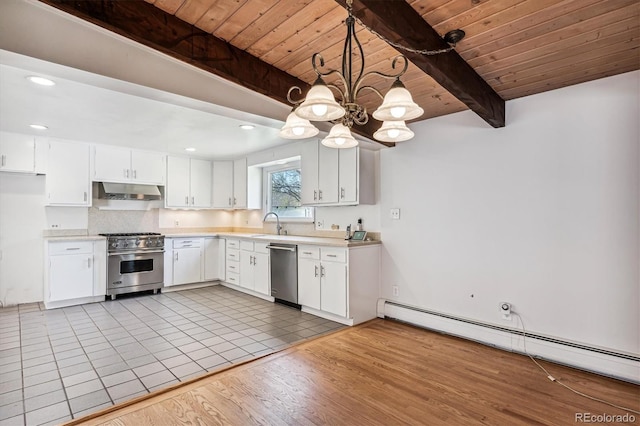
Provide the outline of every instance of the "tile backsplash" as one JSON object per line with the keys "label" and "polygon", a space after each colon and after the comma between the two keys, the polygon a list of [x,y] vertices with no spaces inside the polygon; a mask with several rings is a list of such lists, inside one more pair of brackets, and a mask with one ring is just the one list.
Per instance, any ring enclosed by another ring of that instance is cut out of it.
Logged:
{"label": "tile backsplash", "polygon": [[155,209],[138,211],[108,210],[103,210],[93,207],[89,209],[88,228],[89,235],[104,233],[131,232],[159,232],[159,210]]}

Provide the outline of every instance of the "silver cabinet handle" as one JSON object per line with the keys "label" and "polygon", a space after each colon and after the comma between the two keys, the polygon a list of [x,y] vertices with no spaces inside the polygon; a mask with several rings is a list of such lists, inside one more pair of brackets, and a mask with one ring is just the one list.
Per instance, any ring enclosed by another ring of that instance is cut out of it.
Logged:
{"label": "silver cabinet handle", "polygon": [[344,199],[345,197],[345,188],[341,187],[341,199]]}
{"label": "silver cabinet handle", "polygon": [[231,196],[230,198],[229,196],[228,203],[230,207],[232,204]]}
{"label": "silver cabinet handle", "polygon": [[321,200],[322,200],[323,196],[322,198],[322,190],[318,190],[318,199]]}
{"label": "silver cabinet handle", "polygon": [[179,254],[176,250],[175,256],[175,260],[178,261],[179,259]]}
{"label": "silver cabinet handle", "polygon": [[338,256],[334,254],[328,254],[325,256],[335,258]]}
{"label": "silver cabinet handle", "polygon": [[129,178],[130,176],[130,170],[128,169],[126,169],[126,177]]}
{"label": "silver cabinet handle", "polygon": [[66,248],[67,251],[72,251],[81,249],[78,247],[69,247],[71,248]]}
{"label": "silver cabinet handle", "polygon": [[229,265],[228,268],[231,269],[236,269],[236,267],[231,265]]}
{"label": "silver cabinet handle", "polygon": [[137,170],[133,170],[133,178],[136,179],[137,179]]}
{"label": "silver cabinet handle", "polygon": [[1,161],[0,166],[4,167],[6,164],[6,155],[3,154],[1,157]]}
{"label": "silver cabinet handle", "polygon": [[318,277],[318,266],[316,265],[313,267],[315,268],[314,277]]}
{"label": "silver cabinet handle", "polygon": [[128,169],[123,169],[123,177],[126,177],[124,178],[128,177]]}
{"label": "silver cabinet handle", "polygon": [[188,197],[189,196],[185,196],[185,204],[188,205],[189,204]]}
{"label": "silver cabinet handle", "polygon": [[304,253],[303,251],[303,254],[308,255],[312,255],[312,252],[305,251]]}
{"label": "silver cabinet handle", "polygon": [[233,205],[236,205],[237,204],[237,200],[235,196],[233,199]]}
{"label": "silver cabinet handle", "polygon": [[88,195],[86,191],[84,193],[84,200],[86,203]]}
{"label": "silver cabinet handle", "polygon": [[320,266],[320,276],[323,277],[325,276],[325,270],[324,266]]}
{"label": "silver cabinet handle", "polygon": [[90,269],[92,265],[92,258],[88,258],[87,261],[88,269]]}
{"label": "silver cabinet handle", "polygon": [[314,198],[313,196],[314,201],[317,200],[317,190],[314,190]]}
{"label": "silver cabinet handle", "polygon": [[180,246],[182,247],[180,248],[188,247],[192,247],[192,245],[190,244],[184,244]]}
{"label": "silver cabinet handle", "polygon": [[195,205],[195,198],[193,195],[191,198],[191,204],[194,205]]}
{"label": "silver cabinet handle", "polygon": [[181,242],[184,244],[188,244],[194,242],[191,240],[186,240]]}

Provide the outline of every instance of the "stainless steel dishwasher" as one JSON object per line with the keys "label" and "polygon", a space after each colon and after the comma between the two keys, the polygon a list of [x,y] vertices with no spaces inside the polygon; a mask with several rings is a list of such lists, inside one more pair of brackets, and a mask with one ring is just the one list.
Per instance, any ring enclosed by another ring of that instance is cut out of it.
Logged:
{"label": "stainless steel dishwasher", "polygon": [[271,283],[271,295],[279,302],[295,307],[299,309],[298,298],[297,246],[298,245],[275,243],[271,243],[266,247],[270,249]]}

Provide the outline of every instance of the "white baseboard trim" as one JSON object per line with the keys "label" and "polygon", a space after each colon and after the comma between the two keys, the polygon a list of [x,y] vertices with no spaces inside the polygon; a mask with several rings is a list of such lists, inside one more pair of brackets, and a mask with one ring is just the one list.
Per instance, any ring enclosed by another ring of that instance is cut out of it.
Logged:
{"label": "white baseboard trim", "polygon": [[219,281],[210,281],[208,282],[203,282],[188,284],[170,286],[161,288],[161,292],[165,292],[167,293],[177,291],[193,289],[207,287],[219,284]]}
{"label": "white baseboard trim", "polygon": [[349,326],[353,326],[354,324],[353,318],[347,318],[343,317],[333,314],[305,306],[301,306],[301,311],[307,313],[326,319],[343,324]]}
{"label": "white baseboard trim", "polygon": [[[552,339],[527,332],[526,347],[528,353],[535,357],[565,365],[634,383],[640,384],[640,357],[576,344],[558,339]],[[378,316],[400,320],[425,328],[475,341],[509,351],[524,354],[525,350],[521,330],[504,328],[467,320],[398,304],[390,301],[379,301],[378,306]]]}

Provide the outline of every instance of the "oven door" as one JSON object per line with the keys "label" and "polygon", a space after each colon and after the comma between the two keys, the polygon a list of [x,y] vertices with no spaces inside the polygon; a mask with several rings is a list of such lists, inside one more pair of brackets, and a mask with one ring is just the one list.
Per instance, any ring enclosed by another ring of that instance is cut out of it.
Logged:
{"label": "oven door", "polygon": [[162,286],[164,275],[164,251],[154,251],[152,252],[131,253],[121,254],[113,253],[109,254],[108,262],[107,285],[107,294],[123,293],[130,291],[136,291],[148,289],[154,287],[158,288]]}

